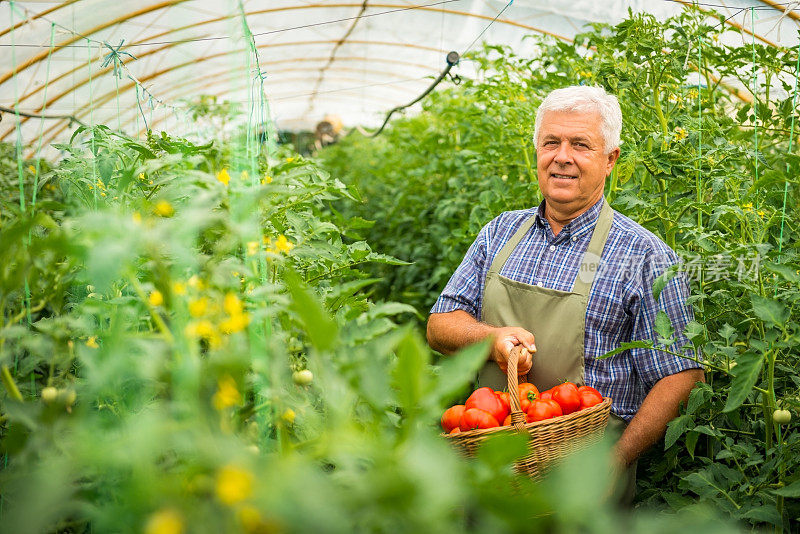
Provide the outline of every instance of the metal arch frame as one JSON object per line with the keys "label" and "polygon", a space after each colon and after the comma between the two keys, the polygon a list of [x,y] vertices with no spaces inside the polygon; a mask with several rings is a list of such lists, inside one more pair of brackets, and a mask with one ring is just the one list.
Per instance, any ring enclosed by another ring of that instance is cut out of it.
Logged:
{"label": "metal arch frame", "polygon": [[[781,9],[780,4],[772,0],[758,0],[761,2],[783,13],[785,9]],[[796,21],[800,21],[800,15],[791,10],[785,15]]]}
{"label": "metal arch frame", "polygon": [[0,86],[20,72],[41,61],[47,58],[51,50],[54,52],[83,39],[90,35],[114,25],[122,23],[142,15],[181,3],[189,0],[165,0],[157,4],[143,8],[99,25],[59,43],[51,48],[49,47],[44,51],[37,54],[27,60],[20,66],[14,65],[12,70],[0,76]]}
{"label": "metal arch frame", "polygon": [[[53,51],[57,51],[97,32],[116,24],[122,23],[145,14],[182,3],[189,0],[165,0],[157,4],[133,12],[85,31],[81,35],[66,40],[54,46]],[[446,9],[439,9],[427,6],[414,6],[406,4],[371,4],[370,8],[375,7],[391,9],[412,8],[424,11],[432,11],[487,20],[493,20],[489,16],[466,12]],[[361,7],[359,3],[338,3],[334,4],[311,4],[300,6],[288,6],[245,12],[245,16],[258,15],[286,11],[304,9],[347,7]],[[36,55],[28,60],[21,66],[13,69],[0,77],[0,86],[12,76],[28,68],[39,61],[46,59],[49,49]],[[230,19],[241,15],[237,13],[220,17],[213,19],[209,19],[160,33],[159,37],[187,29]],[[497,19],[496,22],[522,28],[554,37],[571,42],[569,38],[532,26],[505,19]],[[146,41],[156,37],[151,37],[141,40],[138,44],[147,44]],[[190,38],[179,42],[192,42]]]}
{"label": "metal arch frame", "polygon": [[[45,107],[49,107],[54,103],[72,93],[76,89],[84,85],[97,76],[104,74],[110,71],[114,67],[106,67],[98,70],[97,73],[90,77],[86,77],[49,99],[44,105],[33,110],[38,113]],[[437,48],[420,45],[401,43],[394,43],[386,41],[373,41],[359,40],[351,43],[384,46],[398,46],[440,52],[442,51]],[[320,40],[318,41],[300,41],[285,43],[270,43],[258,46],[259,49],[289,46],[295,46],[321,44],[326,44],[334,42],[336,40]],[[148,51],[138,55],[137,59],[149,56],[182,43],[170,43],[159,48]],[[77,67],[54,78],[51,83],[59,80],[87,66],[82,64],[81,67]],[[44,88],[44,84],[29,93],[19,98],[19,102],[26,100]],[[15,127],[0,134],[0,140],[6,139],[7,135],[16,128]],[[29,118],[21,118],[20,124],[26,123]],[[130,63],[136,60],[131,60],[126,63]]]}
{"label": "metal arch frame", "polygon": [[[191,87],[188,92],[190,94],[199,89],[204,89],[225,82],[231,82],[235,74],[228,71],[221,71],[207,76],[206,79],[214,81],[199,87]],[[122,128],[126,128],[135,121],[139,113],[138,109],[133,108],[129,111],[125,111],[124,115],[132,114],[130,117],[124,116],[121,120]],[[355,78],[339,77],[332,77],[331,80],[352,82],[356,83],[364,81]],[[416,92],[396,85],[387,85],[387,87],[401,91],[414,93]],[[171,91],[181,89],[194,82],[193,80],[189,83],[178,84],[170,87]],[[299,81],[307,79],[303,77],[284,79],[280,80],[281,84],[287,83],[293,81]],[[281,100],[287,99],[283,95],[276,97],[271,95],[267,102],[271,102],[276,99]],[[185,97],[187,92],[183,92],[176,95],[170,95],[174,99]],[[358,89],[357,87],[351,90],[347,89],[335,90],[342,93]],[[379,101],[379,99],[364,96],[363,99],[370,100]],[[381,103],[391,102],[384,99],[380,99]],[[244,91],[245,87],[235,89]],[[310,68],[305,71],[317,71]],[[298,69],[285,69],[289,71]]]}
{"label": "metal arch frame", "polygon": [[[54,52],[82,39],[86,36],[93,34],[115,24],[119,24],[145,14],[182,3],[187,0],[168,0],[135,11],[95,27],[85,32],[80,36],[76,36],[60,43],[52,48]],[[413,7],[419,10],[485,19],[491,19],[491,17],[474,13],[423,6],[415,6],[392,4],[374,4],[370,7],[397,8],[404,8]],[[290,6],[247,12],[246,15],[255,15],[289,10],[340,7],[357,7],[361,4],[349,3],[341,3],[337,4],[312,4],[301,6]],[[12,71],[0,77],[0,84],[4,83],[13,75],[45,59],[50,51],[49,46],[47,50],[29,59],[20,67],[15,65]],[[528,25],[505,19],[497,19],[498,23],[511,25],[558,38],[567,41],[571,41],[571,39]],[[194,24],[159,33],[160,36],[166,35],[189,28],[230,19],[239,15],[237,13],[225,16],[198,22]],[[769,44],[775,45],[759,35],[742,28],[742,30]],[[50,13],[75,2],[69,1],[46,12]],[[685,6],[692,5],[684,0],[677,1]],[[190,40],[184,40],[172,44],[187,42],[193,42]],[[45,13],[40,13],[37,18],[41,18]],[[740,26],[735,23],[728,22],[733,26]],[[142,39],[143,42],[154,37]]]}
{"label": "metal arch frame", "polygon": [[[197,65],[216,58],[235,53],[242,53],[246,51],[245,49],[217,53],[201,58],[190,60],[149,74],[140,78],[140,82],[148,81],[182,68]],[[76,117],[84,116],[87,109],[93,106],[101,105],[117,95],[116,89],[98,97],[93,102],[85,104],[73,113]],[[327,58],[291,58],[289,59],[280,60],[269,62],[262,62],[262,65],[278,64],[302,61],[323,61]],[[427,70],[429,66],[395,60],[393,63],[410,66]],[[343,57],[340,61],[350,61],[354,60],[363,61],[383,61],[373,58],[365,58]],[[135,85],[133,81],[124,86],[120,86],[119,90],[120,94],[131,89]],[[47,139],[47,143],[51,142],[53,138],[66,128],[68,124],[64,124],[54,135]],[[42,134],[44,135],[48,134],[58,126],[58,121],[57,123]],[[0,139],[1,142],[9,133],[15,131],[12,129],[5,133]]]}
{"label": "metal arch frame", "polygon": [[37,20],[51,13],[75,3],[80,0],[67,0],[61,4],[47,9],[31,17],[25,19],[16,24],[12,27],[9,27],[2,31],[0,31],[0,38],[7,34],[18,29],[32,20]]}

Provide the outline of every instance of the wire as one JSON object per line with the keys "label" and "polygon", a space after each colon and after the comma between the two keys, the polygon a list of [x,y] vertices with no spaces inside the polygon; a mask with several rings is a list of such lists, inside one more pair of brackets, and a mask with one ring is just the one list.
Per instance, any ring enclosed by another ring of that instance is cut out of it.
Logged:
{"label": "wire", "polygon": [[489,23],[478,35],[462,53],[461,56],[464,56],[475,44],[494,23],[509,7],[513,4],[514,0],[510,0],[506,5]]}

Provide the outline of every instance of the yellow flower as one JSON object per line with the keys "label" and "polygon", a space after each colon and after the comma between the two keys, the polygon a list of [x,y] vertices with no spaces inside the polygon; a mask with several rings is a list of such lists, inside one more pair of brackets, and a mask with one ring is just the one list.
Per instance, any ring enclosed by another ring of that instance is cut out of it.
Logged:
{"label": "yellow flower", "polygon": [[259,249],[259,243],[256,241],[251,241],[247,243],[247,254],[250,256],[256,255]]}
{"label": "yellow flower", "polygon": [[294,423],[296,416],[295,412],[290,408],[287,408],[283,413],[281,416],[284,421],[290,425]]}
{"label": "yellow flower", "polygon": [[198,290],[202,290],[206,287],[205,286],[204,282],[196,275],[192,275],[188,280],[188,284],[189,286]]}
{"label": "yellow flower", "polygon": [[689,99],[693,99],[697,98],[699,94],[697,90],[695,89],[690,89],[687,93],[687,98]]}
{"label": "yellow flower", "polygon": [[268,184],[272,183],[273,179],[270,175],[265,175],[265,177],[261,180],[261,184]]}
{"label": "yellow flower", "polygon": [[164,299],[162,294],[159,290],[155,290],[151,292],[148,298],[149,305],[156,307],[160,306],[164,303]]}
{"label": "yellow flower", "polygon": [[35,173],[36,171],[35,167],[33,165],[29,165],[28,169],[31,173]]}
{"label": "yellow flower", "polygon": [[241,404],[242,400],[242,396],[238,390],[235,380],[229,375],[226,375],[218,380],[218,389],[212,399],[213,404],[216,409],[220,410]]}
{"label": "yellow flower", "polygon": [[189,302],[188,309],[191,316],[195,317],[199,317],[203,316],[206,312],[208,308],[208,300],[205,296],[200,298],[194,299]]}
{"label": "yellow flower", "polygon": [[227,170],[225,168],[216,174],[216,176],[217,180],[221,182],[225,185],[227,186],[228,185],[230,180],[230,176]]}
{"label": "yellow flower", "polygon": [[227,293],[224,298],[223,304],[223,308],[228,315],[234,315],[241,314],[243,310],[243,306],[241,302],[237,296],[233,293]]}
{"label": "yellow flower", "polygon": [[140,173],[138,176],[139,179],[141,180],[145,180],[145,176],[144,173]]}
{"label": "yellow flower", "polygon": [[216,493],[219,500],[224,504],[231,505],[238,503],[245,500],[252,495],[254,477],[249,471],[235,465],[230,464],[223,467],[218,473],[216,485]]}
{"label": "yellow flower", "polygon": [[187,325],[185,332],[188,337],[206,340],[212,348],[220,346],[220,339],[218,333],[211,322],[207,320],[193,321]]}
{"label": "yellow flower", "polygon": [[142,219],[141,214],[137,211],[135,211],[132,215],[132,219],[134,223],[134,224],[138,225],[141,224]]}
{"label": "yellow flower", "polygon": [[676,127],[674,133],[674,137],[676,141],[681,141],[689,136],[687,132],[684,128],[680,127]]}
{"label": "yellow flower", "polygon": [[753,204],[751,203],[746,203],[742,205],[742,208],[747,212],[752,212],[753,210]]}
{"label": "yellow flower", "polygon": [[161,217],[172,217],[174,214],[174,209],[168,201],[164,200],[160,200],[154,207],[154,213]]}
{"label": "yellow flower", "polygon": [[173,509],[165,508],[151,515],[146,524],[144,530],[145,534],[183,534],[185,525],[182,515],[177,511]]}
{"label": "yellow flower", "polygon": [[185,295],[186,293],[186,284],[182,282],[178,281],[172,283],[172,291],[177,295]]}
{"label": "yellow flower", "polygon": [[243,170],[240,175],[242,181],[244,181],[248,180],[249,176],[249,173],[245,170]]}
{"label": "yellow flower", "polygon": [[97,342],[97,336],[91,336],[87,339],[86,344],[86,346],[92,348],[99,348],[99,346]]}
{"label": "yellow flower", "polygon": [[766,212],[763,210],[759,210],[758,209],[757,214],[761,217],[765,216]]}
{"label": "yellow flower", "polygon": [[250,322],[249,315],[245,313],[238,313],[231,316],[220,323],[220,329],[226,333],[234,333],[239,332],[245,329]]}
{"label": "yellow flower", "polygon": [[286,160],[287,163],[290,163],[294,161],[296,159],[293,157],[287,157]]}
{"label": "yellow flower", "polygon": [[105,192],[101,192],[101,196],[104,197],[106,197],[106,193]]}
{"label": "yellow flower", "polygon": [[151,185],[153,185],[154,181],[153,183],[153,180],[149,180],[148,184]]}
{"label": "yellow flower", "polygon": [[294,244],[289,241],[282,233],[278,238],[275,244],[275,251],[287,253],[294,248]]}

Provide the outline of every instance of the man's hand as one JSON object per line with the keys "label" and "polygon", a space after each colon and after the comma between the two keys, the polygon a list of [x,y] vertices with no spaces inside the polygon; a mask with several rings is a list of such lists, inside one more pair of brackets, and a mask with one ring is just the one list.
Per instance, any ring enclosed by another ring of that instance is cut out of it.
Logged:
{"label": "man's hand", "polygon": [[517,345],[522,345],[528,350],[520,352],[520,359],[518,362],[518,374],[521,375],[528,373],[532,366],[532,353],[536,351],[533,334],[522,328],[518,327],[495,327],[490,335],[494,337],[492,347],[491,358],[496,361],[503,373],[507,373],[507,363],[512,349]]}
{"label": "man's hand", "polygon": [[521,344],[527,348],[518,364],[518,374],[525,374],[530,370],[532,363],[531,352],[535,352],[534,335],[521,327],[495,327],[478,321],[468,313],[462,310],[456,310],[448,313],[432,314],[429,318],[427,328],[427,337],[429,345],[434,349],[444,354],[449,354],[457,351],[464,347],[478,342],[489,337],[493,338],[491,357],[500,367],[505,372],[511,349],[516,345]]}

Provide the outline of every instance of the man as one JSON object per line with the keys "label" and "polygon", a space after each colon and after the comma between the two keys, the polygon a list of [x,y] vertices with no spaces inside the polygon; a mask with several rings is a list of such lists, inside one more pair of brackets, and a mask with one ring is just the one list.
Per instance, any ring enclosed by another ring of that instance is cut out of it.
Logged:
{"label": "man", "polygon": [[611,210],[603,196],[605,181],[618,159],[622,118],[618,100],[598,87],[577,86],[552,91],[538,108],[534,133],[539,187],[545,200],[536,208],[503,213],[483,228],[432,309],[428,324],[428,342],[436,350],[447,354],[488,337],[493,339],[490,360],[479,375],[478,384],[503,389],[506,365],[511,349],[518,344],[528,349],[519,363],[519,374],[531,372],[529,380],[543,390],[566,379],[594,387],[613,401],[611,426],[617,426],[621,434],[614,451],[620,467],[631,466],[635,478],[635,460],[659,439],[696,382],[705,380],[702,369],[697,363],[656,350],[632,349],[603,360],[597,358],[631,340],[656,340],[655,319],[660,309],[666,312],[676,332],[676,344],[669,349],[677,352],[688,342],[682,333],[693,314],[686,302],[688,289],[684,276],[672,277],[656,301],[651,290],[654,279],[679,260],[675,253],[653,234],[626,217]]}

